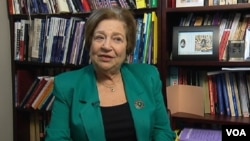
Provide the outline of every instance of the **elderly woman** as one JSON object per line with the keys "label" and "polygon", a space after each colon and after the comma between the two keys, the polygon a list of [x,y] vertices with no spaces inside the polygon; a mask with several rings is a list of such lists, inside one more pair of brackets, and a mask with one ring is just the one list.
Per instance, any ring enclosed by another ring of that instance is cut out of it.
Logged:
{"label": "elderly woman", "polygon": [[55,77],[55,85],[53,93],[55,99],[52,111],[51,121],[46,130],[46,137],[45,141],[173,141],[175,138],[175,133],[171,130],[169,117],[165,107],[162,92],[162,86],[158,71],[154,66],[146,64],[126,64],[125,61],[127,56],[134,50],[136,37],[136,23],[132,13],[129,10],[120,8],[103,8],[92,12],[85,25],[85,47],[89,47],[89,54],[92,63],[84,68],[77,70],[63,73]]}

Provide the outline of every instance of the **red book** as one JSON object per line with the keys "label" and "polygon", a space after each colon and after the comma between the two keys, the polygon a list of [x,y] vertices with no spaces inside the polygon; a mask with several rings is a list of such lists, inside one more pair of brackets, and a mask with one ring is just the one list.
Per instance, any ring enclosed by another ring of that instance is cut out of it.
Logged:
{"label": "red book", "polygon": [[219,60],[222,61],[223,61],[224,54],[226,53],[227,42],[228,42],[229,37],[230,33],[230,29],[226,29],[223,33],[222,38],[220,42],[219,49]]}
{"label": "red book", "polygon": [[11,15],[15,14],[14,4],[14,0],[8,0],[8,6],[9,14]]}
{"label": "red book", "polygon": [[[172,0],[171,5],[171,8],[176,8],[176,0]],[[171,1],[171,0],[170,0],[170,1]]]}
{"label": "red book", "polygon": [[32,85],[31,85],[29,89],[25,95],[25,96],[21,102],[20,101],[20,106],[18,107],[23,108],[24,108],[25,105],[30,98],[32,94],[38,85],[40,81],[40,79],[38,78],[36,79],[35,79]]}
{"label": "red book", "polygon": [[43,80],[41,80],[36,88],[30,98],[27,103],[26,103],[24,108],[31,108],[31,106],[33,102],[37,96],[40,92],[47,82],[47,80],[43,78],[41,79]]}
{"label": "red book", "polygon": [[85,12],[90,12],[91,10],[90,4],[88,0],[81,0],[82,6]]}
{"label": "red book", "polygon": [[30,87],[36,78],[35,74],[33,74],[30,72],[26,70],[18,70],[16,74],[16,93],[15,91],[16,97],[16,107],[19,107],[21,102],[25,96]]}

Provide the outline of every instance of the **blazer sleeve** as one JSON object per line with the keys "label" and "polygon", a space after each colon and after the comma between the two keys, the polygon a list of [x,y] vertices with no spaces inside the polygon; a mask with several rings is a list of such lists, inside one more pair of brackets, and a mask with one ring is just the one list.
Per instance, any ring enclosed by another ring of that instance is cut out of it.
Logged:
{"label": "blazer sleeve", "polygon": [[60,80],[57,79],[59,78],[55,78],[55,82],[54,86],[53,95],[55,96],[55,100],[54,100],[52,113],[51,117],[50,122],[46,129],[46,134],[45,141],[71,141],[70,134],[69,116],[70,114],[70,105],[69,103],[63,94],[65,94],[62,92],[65,92],[62,86],[60,86]]}
{"label": "blazer sleeve", "polygon": [[155,69],[156,71],[152,74],[154,74],[152,78],[153,88],[155,93],[153,94],[155,99],[156,106],[155,115],[154,134],[153,132],[154,137],[154,141],[174,141],[176,137],[176,135],[173,130],[172,130],[170,125],[171,125],[170,121],[166,108],[163,97],[162,90],[162,84],[160,79],[159,72]]}

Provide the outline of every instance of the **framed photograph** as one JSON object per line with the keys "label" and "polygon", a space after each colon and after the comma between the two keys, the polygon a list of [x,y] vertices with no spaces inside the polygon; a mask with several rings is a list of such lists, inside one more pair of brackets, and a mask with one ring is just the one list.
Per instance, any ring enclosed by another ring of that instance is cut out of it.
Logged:
{"label": "framed photograph", "polygon": [[182,27],[174,27],[173,30],[173,41],[172,54],[173,60],[181,60],[179,61],[188,60],[198,61],[202,60],[212,61],[218,61],[219,59],[219,26],[196,26],[194,27],[184,26]]}
{"label": "framed photograph", "polygon": [[245,45],[245,41],[243,40],[229,40],[228,43],[228,61],[244,61],[244,57]]}
{"label": "framed photograph", "polygon": [[176,8],[181,7],[191,7],[204,6],[204,0],[176,0]]}

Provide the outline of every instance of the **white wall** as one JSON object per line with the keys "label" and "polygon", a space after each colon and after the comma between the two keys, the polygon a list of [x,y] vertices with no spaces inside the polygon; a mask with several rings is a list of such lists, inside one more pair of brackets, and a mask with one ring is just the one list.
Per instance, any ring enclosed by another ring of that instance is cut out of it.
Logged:
{"label": "white wall", "polygon": [[13,141],[13,131],[12,102],[12,98],[11,79],[11,61],[10,44],[9,23],[7,11],[7,0],[0,0],[0,140],[3,141]]}

